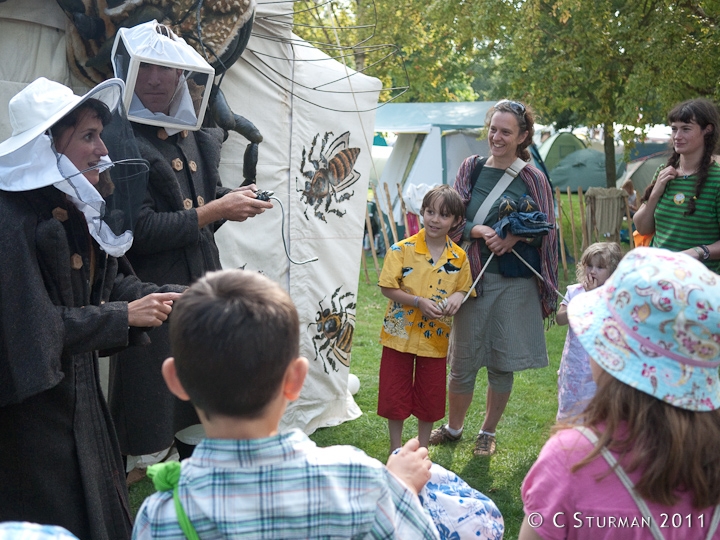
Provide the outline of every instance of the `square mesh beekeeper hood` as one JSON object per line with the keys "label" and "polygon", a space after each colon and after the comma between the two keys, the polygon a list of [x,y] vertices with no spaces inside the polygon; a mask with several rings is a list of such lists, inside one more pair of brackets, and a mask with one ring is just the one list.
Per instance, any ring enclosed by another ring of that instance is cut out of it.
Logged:
{"label": "square mesh beekeeper hood", "polygon": [[183,130],[195,130],[200,129],[211,91],[215,70],[192,47],[166,27],[153,20],[131,28],[121,28],[117,33],[112,52],[112,64],[116,76],[126,82],[123,100],[129,120],[140,123],[165,127],[170,134]]}

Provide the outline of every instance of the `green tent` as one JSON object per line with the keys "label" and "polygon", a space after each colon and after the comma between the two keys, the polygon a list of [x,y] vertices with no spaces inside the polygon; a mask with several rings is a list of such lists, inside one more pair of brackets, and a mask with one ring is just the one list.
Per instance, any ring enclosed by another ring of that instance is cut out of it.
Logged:
{"label": "green tent", "polygon": [[633,181],[633,186],[637,193],[641,198],[645,190],[651,183],[655,173],[660,165],[663,165],[667,162],[669,155],[668,153],[660,153],[648,157],[633,171],[629,177]]}
{"label": "green tent", "polygon": [[565,193],[568,185],[573,193],[577,192],[580,186],[585,193],[589,187],[606,187],[605,158],[604,153],[588,148],[573,152],[561,160],[550,173],[553,186],[560,188],[561,192]]}
{"label": "green tent", "polygon": [[579,138],[572,133],[568,132],[559,132],[554,135],[543,142],[539,148],[539,153],[546,166],[548,171],[551,171],[567,156],[578,150],[585,149],[585,144]]}

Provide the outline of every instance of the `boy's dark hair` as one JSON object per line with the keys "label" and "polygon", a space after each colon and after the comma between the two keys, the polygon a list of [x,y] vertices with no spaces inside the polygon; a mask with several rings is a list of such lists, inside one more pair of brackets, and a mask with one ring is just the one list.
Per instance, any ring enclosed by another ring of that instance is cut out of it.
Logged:
{"label": "boy's dark hair", "polygon": [[256,272],[237,270],[210,272],[194,284],[174,303],[169,330],[172,355],[175,359],[177,375],[193,404],[209,416],[214,414],[252,419],[259,417],[267,405],[278,393],[287,368],[291,361],[299,356],[299,323],[297,311],[288,294],[276,283]]}
{"label": "boy's dark hair", "polygon": [[462,219],[465,215],[465,207],[461,198],[457,191],[456,191],[448,185],[443,184],[431,188],[425,195],[422,202],[421,210],[421,214],[424,213],[425,209],[433,207],[436,201],[440,199],[440,213],[454,216]]}

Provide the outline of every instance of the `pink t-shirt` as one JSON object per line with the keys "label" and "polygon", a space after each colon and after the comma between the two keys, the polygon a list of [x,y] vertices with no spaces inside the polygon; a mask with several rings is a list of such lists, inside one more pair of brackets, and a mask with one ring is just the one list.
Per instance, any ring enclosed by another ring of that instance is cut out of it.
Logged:
{"label": "pink t-shirt", "polygon": [[[643,517],[635,502],[614,472],[602,477],[610,470],[606,460],[600,455],[593,462],[573,473],[569,469],[590,452],[594,446],[580,433],[573,429],[565,429],[552,436],[543,448],[537,460],[526,476],[522,486],[522,497],[525,513],[529,522],[543,539],[634,540],[652,540],[649,519]],[[647,502],[649,508],[666,540],[676,540],[705,539],[711,521],[714,508],[699,510],[692,507],[692,496],[685,493],[674,507],[669,507]],[[628,474],[634,484],[640,479],[640,470]],[[714,538],[720,538],[720,531],[716,531]]]}

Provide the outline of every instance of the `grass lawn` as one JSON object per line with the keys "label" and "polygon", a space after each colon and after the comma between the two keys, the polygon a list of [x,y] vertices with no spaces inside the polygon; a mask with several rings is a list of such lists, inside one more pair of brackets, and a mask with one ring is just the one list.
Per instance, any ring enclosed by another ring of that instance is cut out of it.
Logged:
{"label": "grass lawn", "polygon": [[[471,485],[492,498],[503,513],[506,525],[506,539],[516,539],[523,516],[520,494],[521,482],[548,437],[557,409],[557,372],[566,334],[566,327],[553,326],[545,335],[551,365],[547,368],[516,373],[513,393],[498,429],[498,451],[492,458],[475,458],[472,453],[475,435],[480,428],[484,416],[485,394],[487,386],[486,371],[481,369],[475,394],[465,425],[466,433],[459,443],[429,449],[432,461],[454,471]],[[359,419],[334,427],[319,430],[310,437],[321,446],[336,444],[351,444],[360,448],[370,455],[384,462],[390,452],[386,420],[376,415],[379,363],[381,348],[378,339],[387,302],[376,285],[376,274],[369,259],[370,285],[365,282],[364,272],[360,277],[351,369],[360,379],[361,388],[354,398],[364,414]],[[406,421],[403,440],[417,435],[417,422],[412,418]],[[574,276],[574,267],[570,267],[569,274]],[[559,288],[564,293],[565,284]]]}
{"label": "grass lawn", "polygon": [[[486,371],[481,369],[472,405],[466,420],[464,437],[459,443],[430,449],[430,459],[454,471],[472,486],[492,498],[501,510],[505,520],[507,539],[516,539],[523,516],[520,488],[523,479],[549,435],[557,409],[557,374],[567,328],[555,325],[545,334],[550,364],[547,368],[516,373],[513,392],[498,429],[497,452],[492,458],[475,458],[472,453],[474,438],[483,421],[487,383]],[[355,399],[363,413],[360,418],[335,427],[320,429],[310,437],[319,445],[349,444],[359,447],[371,456],[385,462],[390,451],[386,420],[376,415],[379,364],[381,348],[378,340],[387,300],[380,293],[372,259],[368,254],[367,259],[370,283],[366,283],[364,272],[360,272],[356,316],[356,326],[353,341],[351,371],[359,377],[361,385]],[[131,508],[136,511],[144,498],[154,491],[149,480],[145,479],[130,488]],[[559,263],[560,292],[564,293],[568,283],[574,283],[575,267],[569,263],[566,278]],[[417,423],[411,418],[405,424],[403,440],[417,435]],[[572,250],[569,222],[563,220],[563,231],[570,250]],[[574,195],[576,225],[579,224],[579,213]]]}

